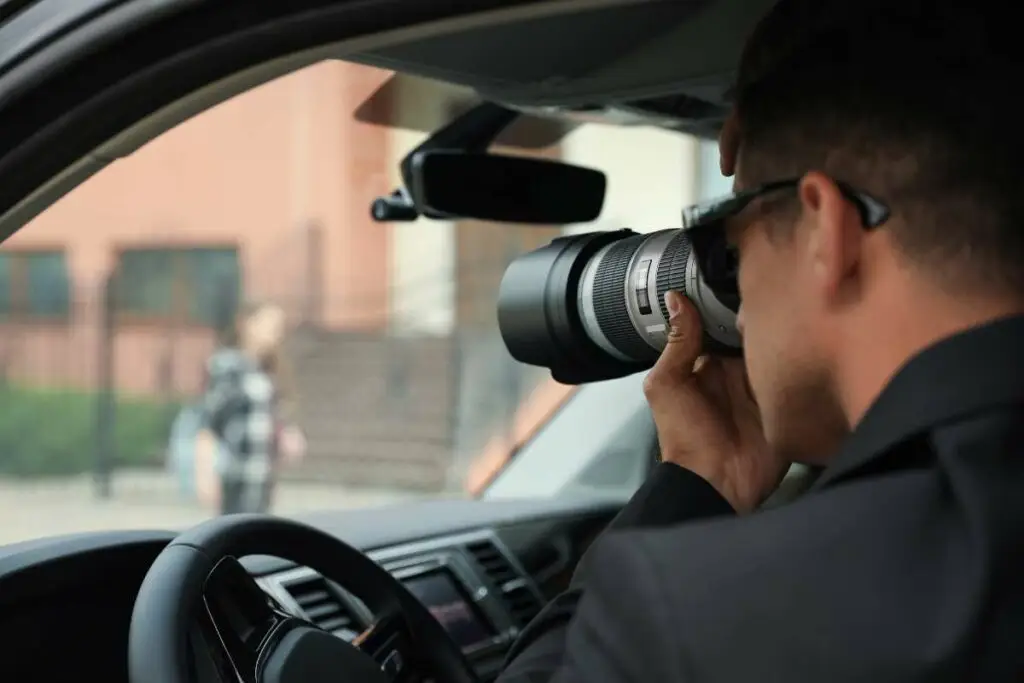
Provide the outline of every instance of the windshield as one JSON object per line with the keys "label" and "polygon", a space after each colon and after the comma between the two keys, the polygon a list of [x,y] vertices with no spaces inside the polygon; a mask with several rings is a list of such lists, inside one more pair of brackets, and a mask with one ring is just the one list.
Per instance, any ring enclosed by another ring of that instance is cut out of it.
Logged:
{"label": "windshield", "polygon": [[[575,390],[552,383],[546,371],[513,362],[498,334],[495,315],[497,286],[509,260],[562,234],[563,228],[432,221],[380,224],[370,220],[370,202],[398,187],[398,162],[425,134],[356,121],[354,111],[391,75],[383,70],[328,61],[263,85],[188,121],[112,164],[44,212],[0,248],[0,543],[78,531],[130,528],[183,528],[225,511],[260,509],[286,515],[432,498],[482,496],[515,452],[524,454],[506,491],[520,497],[560,495],[605,443],[593,438],[560,468],[561,486],[519,446],[564,438],[564,430],[541,428],[556,423]],[[700,148],[692,138],[661,130],[586,124],[547,149],[514,151],[582,163],[608,173],[609,195],[599,222],[572,230],[660,229],[678,224],[679,209],[700,193]],[[210,436],[211,407],[231,401],[224,388],[234,381],[274,405],[263,417],[233,418],[226,428],[232,443]],[[451,116],[462,93],[414,81],[388,103],[399,121],[403,110],[434,111],[438,126]],[[266,454],[240,461],[236,449]],[[647,459],[641,448],[623,458]]]}

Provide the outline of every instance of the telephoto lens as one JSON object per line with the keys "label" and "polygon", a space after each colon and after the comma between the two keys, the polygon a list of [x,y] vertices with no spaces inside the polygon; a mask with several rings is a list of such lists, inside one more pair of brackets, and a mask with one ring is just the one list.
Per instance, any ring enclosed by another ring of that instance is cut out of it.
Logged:
{"label": "telephoto lens", "polygon": [[735,324],[740,301],[736,280],[737,259],[726,243],[723,230],[677,229],[641,234],[628,229],[612,232],[594,232],[557,238],[547,245],[515,259],[506,270],[499,289],[498,320],[502,337],[511,355],[520,362],[549,368],[555,381],[570,385],[616,378],[650,369],[666,345],[668,336],[668,312],[663,298],[672,289],[686,296],[699,310],[704,326],[703,352],[722,355],[740,355],[742,342]]}

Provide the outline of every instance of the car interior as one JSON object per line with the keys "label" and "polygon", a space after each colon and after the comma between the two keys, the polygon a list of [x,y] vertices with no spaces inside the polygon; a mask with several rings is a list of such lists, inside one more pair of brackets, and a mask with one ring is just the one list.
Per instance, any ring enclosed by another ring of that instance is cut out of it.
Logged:
{"label": "car interior", "polygon": [[[658,460],[658,445],[636,374],[583,387],[525,442],[475,499],[426,501],[280,517],[230,514],[189,529],[111,530],[35,539],[0,547],[0,638],[10,675],[41,682],[80,680],[87,676],[106,681],[316,681],[361,676],[366,680],[494,681],[511,643],[552,597],[565,590],[583,554]],[[653,127],[713,141],[729,109],[728,90],[743,39],[772,0],[572,0],[424,3],[407,0],[314,0],[272,1],[0,0],[0,238],[6,239],[64,195],[175,126],[256,86],[323,60],[342,60],[395,72],[354,114],[358,119],[435,135],[433,120],[412,110],[396,121],[378,104],[404,81],[420,79],[453,87],[464,95],[463,113],[486,103],[515,119],[498,144],[537,148],[592,123]],[[785,503],[805,491],[815,472],[796,468],[767,506]],[[398,187],[397,206],[431,217],[404,199]]]}

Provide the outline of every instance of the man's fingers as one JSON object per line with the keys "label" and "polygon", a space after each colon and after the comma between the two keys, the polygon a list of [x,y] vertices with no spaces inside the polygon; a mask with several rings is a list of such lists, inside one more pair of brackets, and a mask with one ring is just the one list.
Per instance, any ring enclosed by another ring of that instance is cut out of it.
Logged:
{"label": "man's fingers", "polygon": [[677,292],[667,292],[666,297],[666,306],[669,312],[669,327],[668,342],[657,362],[648,375],[644,387],[649,399],[654,400],[664,391],[673,392],[682,384],[690,381],[693,376],[695,364],[701,352],[702,327],[699,314],[693,304]]}
{"label": "man's fingers", "polygon": [[658,362],[674,365],[684,365],[691,369],[700,354],[703,329],[698,310],[687,298],[678,292],[670,291],[664,296],[669,313],[669,325],[668,342]]}

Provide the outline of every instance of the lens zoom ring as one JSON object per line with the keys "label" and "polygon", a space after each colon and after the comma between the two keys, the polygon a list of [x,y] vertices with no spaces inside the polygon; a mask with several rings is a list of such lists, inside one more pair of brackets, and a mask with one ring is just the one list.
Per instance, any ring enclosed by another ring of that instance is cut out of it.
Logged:
{"label": "lens zoom ring", "polygon": [[657,352],[646,343],[636,330],[627,310],[625,295],[626,280],[631,260],[646,239],[647,235],[639,235],[618,241],[606,252],[598,266],[594,281],[594,306],[597,322],[605,336],[612,345],[624,354],[637,361],[656,358]]}
{"label": "lens zoom ring", "polygon": [[669,315],[664,299],[666,292],[674,290],[686,294],[686,270],[691,252],[691,243],[685,231],[681,229],[668,243],[663,253],[658,269],[656,280],[657,299],[662,314],[667,322]]}

